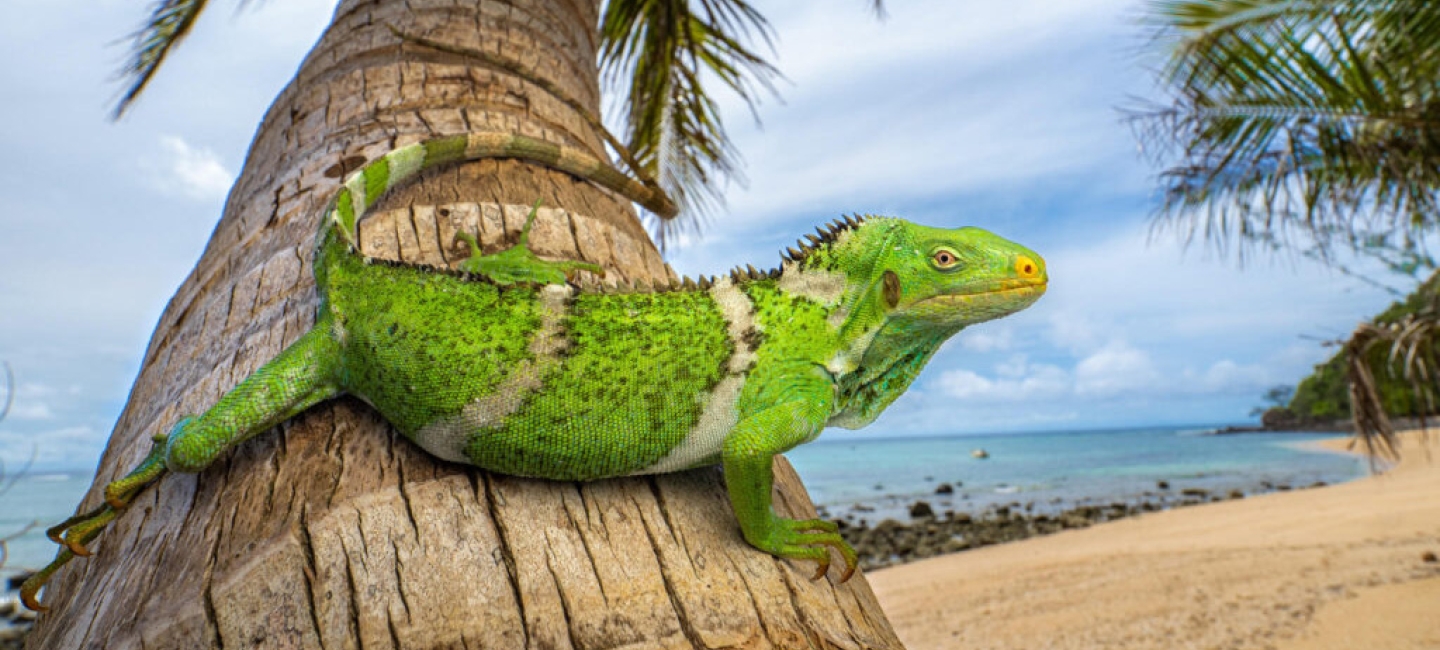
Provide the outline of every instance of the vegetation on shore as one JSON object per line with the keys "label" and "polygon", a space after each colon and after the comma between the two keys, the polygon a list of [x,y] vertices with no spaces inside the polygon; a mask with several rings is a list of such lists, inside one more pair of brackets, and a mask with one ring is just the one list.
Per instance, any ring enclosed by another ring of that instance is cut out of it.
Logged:
{"label": "vegetation on shore", "polygon": [[[1299,383],[1288,403],[1267,410],[1261,419],[1268,425],[1320,423],[1352,419],[1352,412],[1345,352],[1340,350],[1325,362],[1316,366],[1314,372]],[[1417,397],[1409,382],[1390,360],[1390,349],[1378,346],[1367,351],[1367,360],[1372,367],[1381,370],[1375,376],[1376,391],[1386,414],[1391,417],[1417,417],[1433,413],[1421,396]],[[1377,326],[1396,326],[1408,316],[1419,314],[1429,309],[1440,296],[1440,275],[1432,275],[1411,294],[1391,305],[1370,321]]]}

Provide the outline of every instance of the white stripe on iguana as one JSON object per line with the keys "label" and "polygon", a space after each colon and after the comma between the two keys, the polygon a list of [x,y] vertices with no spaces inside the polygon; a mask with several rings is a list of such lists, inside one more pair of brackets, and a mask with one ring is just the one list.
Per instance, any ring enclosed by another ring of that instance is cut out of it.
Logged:
{"label": "white stripe on iguana", "polygon": [[[809,299],[831,310],[826,321],[836,332],[841,329],[850,311],[842,302],[849,280],[844,274],[813,269],[802,269],[796,262],[786,262],[782,267],[782,275],[776,286],[782,291]],[[863,356],[879,330],[879,325],[861,333],[852,344],[837,351],[826,364],[827,370],[837,376],[853,372],[858,366]]]}
{"label": "white stripe on iguana", "polygon": [[434,422],[417,431],[414,438],[417,444],[433,455],[452,462],[471,463],[464,452],[469,436],[478,429],[499,426],[523,405],[525,398],[541,387],[543,377],[562,362],[557,355],[569,342],[562,334],[561,324],[574,291],[569,285],[552,284],[541,287],[538,298],[542,323],[528,346],[534,360],[524,360],[514,365],[504,380],[490,393],[467,404],[459,415]]}
{"label": "white stripe on iguana", "polygon": [[357,232],[359,229],[359,221],[365,217],[368,205],[365,198],[365,181],[363,173],[353,173],[344,183],[349,192],[355,222],[354,227]]}
{"label": "white stripe on iguana", "polygon": [[[726,437],[738,421],[737,405],[745,380],[744,375],[730,374],[721,379],[710,392],[704,405],[701,417],[684,439],[664,457],[652,465],[634,473],[638,475],[666,473],[718,462]],[[700,400],[706,400],[706,396],[702,395]]]}
{"label": "white stripe on iguana", "polygon": [[390,166],[390,172],[387,186],[391,188],[404,181],[421,169],[426,155],[424,146],[419,143],[413,143],[399,148],[387,154]]}
{"label": "white stripe on iguana", "polygon": [[754,326],[754,305],[748,296],[727,277],[718,280],[709,293],[727,322],[727,333],[732,345],[732,353],[726,364],[727,375],[716,384],[708,396],[699,396],[704,403],[701,416],[682,441],[660,460],[633,474],[652,474],[676,471],[718,461],[726,437],[738,421],[738,401],[745,382],[745,375],[756,357],[744,340],[746,332]]}
{"label": "white stripe on iguana", "polygon": [[796,262],[785,262],[782,266],[782,274],[776,285],[782,292],[806,298],[827,308],[832,308],[839,304],[849,281],[843,273],[831,272],[815,269],[802,269]]}
{"label": "white stripe on iguana", "polygon": [[727,277],[721,277],[708,291],[727,322],[727,333],[734,350],[726,366],[729,373],[740,373],[746,371],[755,359],[755,355],[744,341],[745,333],[754,327],[754,305],[748,296]]}

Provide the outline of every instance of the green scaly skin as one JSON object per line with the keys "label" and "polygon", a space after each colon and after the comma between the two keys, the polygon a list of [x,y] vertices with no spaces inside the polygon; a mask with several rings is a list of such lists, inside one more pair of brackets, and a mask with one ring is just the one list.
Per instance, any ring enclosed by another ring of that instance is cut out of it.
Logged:
{"label": "green scaly skin", "polygon": [[659,213],[674,212],[664,196],[588,156],[521,137],[486,133],[433,140],[397,149],[348,177],[327,214],[314,263],[321,302],[313,328],[200,415],[179,421],[133,472],[105,487],[106,504],[50,528],[49,535],[65,547],[51,564],[22,586],[22,600],[33,609],[42,609],[34,596],[53,572],[87,547],[139,492],[169,471],[198,473],[231,448],[324,400],[347,393],[369,402],[401,433],[440,458],[512,475],[579,481],[673,471],[721,463],[738,523],[747,542],[775,556],[816,561],[816,580],[828,571],[832,549],[844,559],[843,581],[853,573],[857,557],[829,521],[781,519],[771,508],[772,458],[834,426],[862,428],[905,391],[940,345],[964,327],[1022,310],[1044,294],[1047,278],[1043,260],[1032,251],[977,228],[936,229],[885,216],[837,219],[786,252],[782,266],[770,272],[737,269],[728,276],[652,287],[566,284],[567,273],[596,266],[536,259],[524,242],[491,257],[476,253],[455,272],[366,259],[353,249],[357,222],[384,192],[434,165],[491,157],[517,157],[561,169],[621,193]]}

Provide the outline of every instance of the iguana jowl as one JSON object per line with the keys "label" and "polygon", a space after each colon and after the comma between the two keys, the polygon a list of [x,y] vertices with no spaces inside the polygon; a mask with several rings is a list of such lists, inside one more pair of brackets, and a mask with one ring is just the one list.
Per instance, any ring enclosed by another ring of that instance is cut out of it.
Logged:
{"label": "iguana jowl", "polygon": [[23,602],[39,610],[36,593],[54,571],[85,549],[143,488],[169,471],[200,472],[233,446],[329,398],[349,393],[371,404],[405,436],[437,457],[511,475],[583,481],[673,471],[719,463],[745,540],[776,556],[817,561],[817,579],[827,572],[832,548],[845,559],[844,581],[855,569],[856,556],[829,521],[782,519],[771,510],[772,457],[815,438],[826,426],[863,427],[905,391],[940,344],[963,328],[1026,308],[1045,291],[1045,264],[1036,253],[978,228],[936,229],[886,217],[849,217],[831,223],[784,253],[782,267],[768,272],[740,268],[725,277],[620,287],[566,283],[566,273],[598,266],[538,260],[523,242],[500,254],[473,257],[453,271],[367,259],[354,246],[357,222],[384,192],[434,165],[492,157],[521,158],[555,167],[622,193],[656,211],[674,210],[662,194],[581,153],[517,136],[482,133],[431,140],[396,149],[347,178],[328,211],[313,262],[320,304],[313,328],[200,415],[181,419],[132,473],[105,486],[106,504],[50,528],[50,536],[67,548],[22,587]]}

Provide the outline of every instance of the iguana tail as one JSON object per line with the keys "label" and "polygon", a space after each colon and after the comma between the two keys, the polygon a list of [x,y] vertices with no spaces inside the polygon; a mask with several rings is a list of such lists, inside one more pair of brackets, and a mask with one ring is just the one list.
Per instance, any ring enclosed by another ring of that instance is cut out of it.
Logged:
{"label": "iguana tail", "polygon": [[534,162],[581,178],[618,193],[663,218],[672,218],[678,211],[676,205],[656,186],[633,179],[606,163],[578,150],[523,136],[492,132],[479,132],[427,140],[398,148],[349,175],[327,211],[320,240],[322,246],[338,237],[351,250],[355,248],[358,221],[384,193],[430,168],[457,162],[495,158],[510,158]]}

